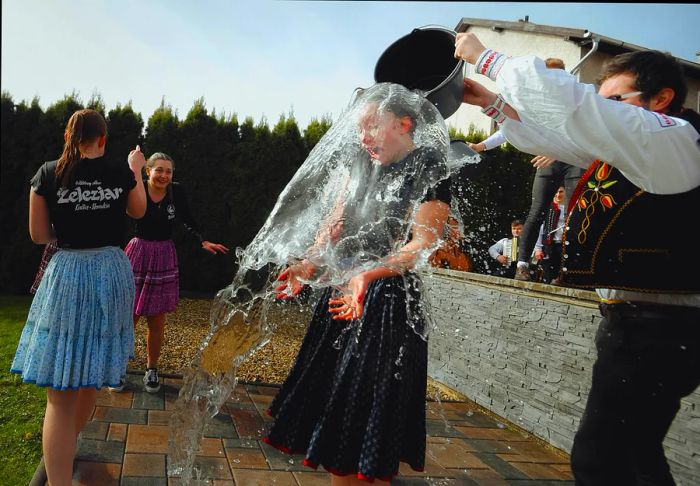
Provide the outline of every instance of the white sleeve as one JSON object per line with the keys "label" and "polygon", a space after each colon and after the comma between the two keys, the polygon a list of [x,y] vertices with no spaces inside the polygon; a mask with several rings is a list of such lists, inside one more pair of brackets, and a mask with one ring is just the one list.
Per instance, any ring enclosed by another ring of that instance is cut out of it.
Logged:
{"label": "white sleeve", "polygon": [[501,145],[507,141],[503,133],[500,130],[495,132],[482,142],[485,146],[485,150],[490,150],[496,147]]}
{"label": "white sleeve", "polygon": [[574,76],[562,70],[546,68],[543,61],[533,56],[506,59],[498,73],[497,82],[503,97],[518,113],[521,122],[508,119],[502,125],[502,130],[509,142],[524,152],[551,156],[570,164],[586,168],[593,160],[600,159],[619,169],[632,183],[651,193],[666,194],[685,192],[700,185],[700,135],[687,121],[652,112],[639,107],[602,98],[597,94],[593,85],[578,83]]}
{"label": "white sleeve", "polygon": [[503,251],[503,239],[500,240],[490,247],[488,251],[490,256],[494,259],[495,259],[500,255],[502,255]]}
{"label": "white sleeve", "polygon": [[539,233],[537,241],[535,245],[535,250],[539,250],[541,251],[543,247],[544,233],[544,224],[541,224],[539,229]]}

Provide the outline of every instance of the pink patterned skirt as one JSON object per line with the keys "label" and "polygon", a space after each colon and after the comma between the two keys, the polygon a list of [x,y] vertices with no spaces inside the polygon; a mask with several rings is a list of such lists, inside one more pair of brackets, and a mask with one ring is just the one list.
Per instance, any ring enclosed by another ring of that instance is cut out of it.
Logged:
{"label": "pink patterned skirt", "polygon": [[178,261],[175,247],[172,240],[158,241],[151,241],[138,238],[133,238],[124,249],[131,263],[134,275],[135,286],[134,315],[145,316],[151,316],[175,311],[179,300],[179,284]]}

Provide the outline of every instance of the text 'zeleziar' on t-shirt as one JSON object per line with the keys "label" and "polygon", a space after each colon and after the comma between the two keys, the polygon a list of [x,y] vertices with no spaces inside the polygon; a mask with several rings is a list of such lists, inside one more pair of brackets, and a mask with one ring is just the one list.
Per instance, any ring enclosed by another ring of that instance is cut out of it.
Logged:
{"label": "text 'zeleziar' on t-shirt", "polygon": [[136,180],[126,161],[118,162],[108,161],[103,158],[82,159],[75,170],[71,182],[65,186],[58,185],[55,172],[57,161],[45,162],[31,180],[33,190],[46,199],[49,209],[50,222],[53,225],[59,247],[76,249],[97,248],[107,246],[123,246],[126,233],[126,208],[129,192],[136,186]]}

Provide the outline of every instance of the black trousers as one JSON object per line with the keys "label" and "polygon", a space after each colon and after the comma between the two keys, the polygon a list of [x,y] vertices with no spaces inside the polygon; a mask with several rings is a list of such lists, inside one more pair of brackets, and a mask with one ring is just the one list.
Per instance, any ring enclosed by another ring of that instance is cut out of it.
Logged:
{"label": "black trousers", "polygon": [[549,284],[555,278],[557,278],[560,272],[562,253],[562,242],[553,242],[546,252],[549,257],[541,261],[541,265],[543,269],[543,282]]}
{"label": "black trousers", "polygon": [[556,160],[551,166],[536,170],[532,188],[532,200],[529,212],[524,223],[522,232],[519,239],[518,258],[522,261],[529,261],[538,237],[539,229],[548,211],[552,206],[553,198],[560,186],[564,186],[566,191],[565,208],[568,204],[568,201],[585,170]]}
{"label": "black trousers", "polygon": [[611,306],[600,305],[603,317],[596,336],[598,356],[593,368],[592,386],[578,432],[575,437],[571,457],[576,484],[585,486],[664,485],[675,485],[665,458],[662,442],[680,406],[680,399],[692,393],[700,383],[700,308],[620,304]]}

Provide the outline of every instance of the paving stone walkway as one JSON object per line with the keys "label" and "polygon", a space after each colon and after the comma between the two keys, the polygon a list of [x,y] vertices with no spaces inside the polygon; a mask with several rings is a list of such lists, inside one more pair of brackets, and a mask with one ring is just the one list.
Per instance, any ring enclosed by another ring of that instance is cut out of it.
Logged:
{"label": "paving stone walkway", "polygon": [[[545,447],[526,434],[510,430],[496,420],[480,412],[474,404],[466,402],[427,402],[428,439],[425,472],[418,473],[403,465],[391,485],[446,485],[518,485],[529,486],[573,484],[568,456]],[[129,374],[129,387],[123,393],[112,393],[104,389],[99,393],[93,417],[80,436],[74,474],[74,485],[99,486],[173,486],[182,484],[178,478],[167,477],[166,470],[168,439],[168,422],[182,381],[177,379],[165,379],[160,391],[154,395],[143,392],[142,375]],[[207,429],[195,465],[201,472],[200,479],[192,484],[219,486],[312,486],[331,485],[328,474],[301,465],[302,456],[288,456],[261,441],[272,419],[264,413],[277,391],[275,387],[245,384],[237,386],[227,404]]]}

